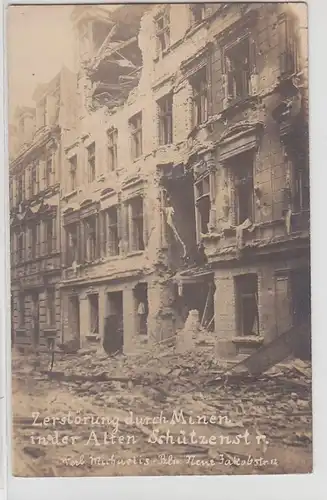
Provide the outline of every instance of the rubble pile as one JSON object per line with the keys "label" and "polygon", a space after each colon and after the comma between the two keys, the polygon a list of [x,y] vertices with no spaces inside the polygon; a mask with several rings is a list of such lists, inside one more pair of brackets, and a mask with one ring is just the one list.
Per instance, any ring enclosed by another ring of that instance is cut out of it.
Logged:
{"label": "rubble pile", "polygon": [[[24,356],[12,360],[15,383],[25,388],[19,390],[19,396],[14,394],[14,433],[20,454],[24,454],[47,475],[70,475],[70,470],[53,454],[61,452],[55,447],[42,447],[30,444],[31,421],[30,417],[33,407],[43,415],[47,414],[50,407],[52,414],[65,414],[69,410],[74,412],[82,410],[97,415],[118,415],[125,418],[131,411],[139,417],[157,417],[161,412],[168,416],[175,409],[183,409],[184,416],[211,415],[225,415],[240,429],[264,433],[272,444],[269,454],[278,454],[281,464],[278,473],[295,472],[291,466],[297,462],[289,456],[303,453],[303,470],[310,467],[312,438],[311,431],[311,365],[295,358],[275,366],[254,381],[251,377],[228,378],[226,368],[215,359],[211,336],[204,331],[195,343],[193,349],[177,353],[175,338],[153,345],[147,352],[133,356],[116,355],[112,357],[89,350],[81,350],[78,355],[62,356],[56,360],[52,380],[50,372],[41,373],[49,358],[42,355],[39,370]],[[230,457],[230,450],[219,447],[218,451],[209,446],[174,446],[169,444],[158,447],[146,443],[152,426],[135,423],[133,429],[126,430],[140,437],[139,443],[132,453],[150,455],[155,453],[180,454],[194,453],[199,457],[211,457],[212,453],[224,453]],[[133,474],[184,474],[189,472],[187,465],[168,468],[156,466],[151,470],[134,467]],[[103,468],[85,470],[86,465],[74,469],[74,475],[106,475]],[[117,444],[110,447],[110,451],[124,457],[131,453],[130,448]],[[209,433],[221,432],[229,435],[233,430],[226,425],[210,426]],[[83,446],[77,446],[70,451],[72,457],[77,459],[84,451]],[[110,475],[123,475],[122,467],[110,466]],[[236,465],[227,470],[230,475],[242,472]],[[206,475],[221,473],[216,468],[205,471]],[[82,431],[73,427],[64,431],[71,434]],[[106,447],[100,446],[97,453],[108,453]],[[90,431],[86,426],[82,433],[85,439]],[[199,466],[194,473],[203,474],[204,469]],[[245,449],[238,453],[245,454],[250,451]],[[277,473],[276,469],[272,469],[266,473]],[[173,429],[178,435],[177,424]],[[32,407],[28,412],[25,405]],[[56,377],[62,373],[65,378]]]}

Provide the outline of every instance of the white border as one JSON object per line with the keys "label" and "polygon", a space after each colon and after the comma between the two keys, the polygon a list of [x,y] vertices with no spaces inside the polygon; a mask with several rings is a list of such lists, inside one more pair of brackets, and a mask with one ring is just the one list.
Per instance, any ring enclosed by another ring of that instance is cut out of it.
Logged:
{"label": "white border", "polygon": [[[314,473],[306,475],[262,476],[175,477],[137,478],[102,478],[36,479],[8,478],[7,484],[9,500],[20,500],[30,496],[35,500],[42,500],[48,498],[67,500],[78,496],[81,500],[85,498],[140,499],[166,499],[170,495],[174,498],[191,500],[203,497],[207,500],[219,498],[223,500],[249,499],[254,500],[319,500],[325,498],[324,491],[324,472],[327,473],[327,446],[326,415],[327,379],[325,370],[327,347],[327,331],[324,321],[326,269],[326,250],[323,235],[327,232],[325,217],[326,213],[327,177],[326,153],[327,139],[327,105],[326,36],[327,4],[326,0],[308,0],[309,12],[309,68],[311,172],[311,207],[312,221],[311,226],[312,256],[311,266],[312,274],[313,348],[314,385],[313,390],[314,420]],[[0,277],[1,319],[1,338],[0,355],[6,350],[7,357],[6,370],[2,370],[0,382],[6,378],[7,426],[7,435],[10,428],[10,409],[8,403],[10,399],[10,367],[9,358],[10,354],[9,275],[9,248],[8,205],[1,204],[0,264],[1,268]],[[8,170],[6,155],[0,147],[0,160],[3,167],[4,176],[0,183],[0,200],[6,200],[8,192],[7,174]],[[65,3],[56,0],[40,2],[15,0],[17,4]],[[0,113],[1,138],[5,136],[4,119]],[[1,12],[0,41],[4,40],[3,34],[3,17]],[[5,239],[1,229],[5,227]],[[73,3],[85,3],[77,0]],[[100,3],[90,0],[88,3]],[[3,356],[0,362],[4,366]]]}

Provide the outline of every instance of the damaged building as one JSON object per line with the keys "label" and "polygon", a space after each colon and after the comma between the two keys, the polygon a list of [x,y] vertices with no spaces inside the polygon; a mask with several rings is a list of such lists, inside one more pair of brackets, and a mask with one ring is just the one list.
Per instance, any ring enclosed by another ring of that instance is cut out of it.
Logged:
{"label": "damaged building", "polygon": [[68,116],[72,111],[72,92],[75,88],[75,77],[68,69],[64,68],[50,83],[38,87],[34,94],[35,106],[17,108],[15,115],[15,122],[11,125],[9,133],[10,167],[9,173],[10,193],[11,280],[11,308],[12,342],[15,346],[34,345],[48,345],[48,341],[57,337],[61,328],[60,302],[61,258],[59,201],[60,201],[60,170],[62,149],[61,143],[63,128],[70,124]]}
{"label": "damaged building", "polygon": [[152,342],[171,337],[184,325],[190,311],[198,311],[199,324],[217,337],[217,356],[227,357],[254,350],[284,333],[292,326],[310,322],[308,115],[306,28],[295,7],[287,4],[243,3],[211,4],[167,4],[75,6],[71,18],[76,41],[77,111],[69,114],[73,120],[63,133],[60,176],[61,341],[103,347],[109,353],[134,352]]}

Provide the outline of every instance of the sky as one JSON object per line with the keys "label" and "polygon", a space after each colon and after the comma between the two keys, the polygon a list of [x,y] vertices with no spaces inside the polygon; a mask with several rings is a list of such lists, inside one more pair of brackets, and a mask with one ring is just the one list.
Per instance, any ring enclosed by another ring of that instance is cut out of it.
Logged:
{"label": "sky", "polygon": [[49,82],[60,70],[63,65],[73,69],[74,39],[70,16],[73,7],[69,5],[35,6],[10,6],[8,10],[7,37],[7,73],[9,82],[9,112],[11,116],[17,105],[29,106],[33,104],[32,95],[37,84]]}

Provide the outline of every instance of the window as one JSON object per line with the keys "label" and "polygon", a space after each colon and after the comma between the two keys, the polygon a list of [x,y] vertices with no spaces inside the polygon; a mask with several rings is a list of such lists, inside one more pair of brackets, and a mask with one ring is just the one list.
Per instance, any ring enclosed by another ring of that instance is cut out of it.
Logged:
{"label": "window", "polygon": [[[245,37],[240,41],[224,49],[224,59],[226,83],[226,97],[231,100],[241,99],[247,97],[250,93],[251,63],[250,58],[253,58],[253,49],[254,45],[250,43],[249,37]],[[252,49],[252,55],[251,52],[251,47]]]}
{"label": "window", "polygon": [[56,250],[56,218],[53,218],[46,220],[44,224],[45,231],[46,253],[48,255],[49,255],[54,251]]}
{"label": "window", "polygon": [[19,293],[18,300],[18,315],[19,313],[18,322],[18,326],[22,328],[25,326],[25,297],[24,293]]}
{"label": "window", "polygon": [[209,222],[211,205],[210,198],[210,179],[209,175],[204,178],[195,184],[195,201],[197,214],[198,230],[199,233],[206,234],[208,233],[208,226]]}
{"label": "window", "polygon": [[53,163],[53,157],[51,156],[46,159],[45,168],[45,186],[46,188],[50,186],[52,182],[52,177],[53,169],[52,171]]}
{"label": "window", "polygon": [[207,71],[207,67],[205,66],[194,75],[192,77],[190,82],[193,90],[193,126],[196,126],[207,121],[208,117],[208,94]]}
{"label": "window", "polygon": [[24,193],[24,177],[23,173],[20,173],[17,178],[17,202],[20,203],[23,201]]}
{"label": "window", "polygon": [[98,249],[97,226],[97,216],[92,216],[85,220],[85,226],[84,224],[85,232],[85,254],[87,262],[91,262],[98,258]]}
{"label": "window", "polygon": [[136,159],[142,155],[143,148],[142,147],[142,114],[141,112],[131,118],[129,122],[131,133],[131,151],[132,159]]}
{"label": "window", "polygon": [[95,180],[96,174],[95,155],[95,144],[94,142],[87,148],[88,162],[88,182],[91,183]]}
{"label": "window", "polygon": [[17,234],[17,254],[18,264],[24,261],[25,243],[25,233],[22,231]]}
{"label": "window", "polygon": [[192,4],[190,7],[192,13],[193,21],[194,23],[198,23],[205,19],[205,6],[202,4]]}
{"label": "window", "polygon": [[170,17],[169,8],[167,8],[157,16],[155,20],[156,26],[157,51],[159,55],[165,52],[168,48],[170,44]]}
{"label": "window", "polygon": [[254,194],[253,171],[253,157],[251,152],[247,154],[241,155],[235,161],[238,163],[233,165],[234,184],[235,194],[236,224],[239,225],[248,219],[254,222]]}
{"label": "window", "polygon": [[112,256],[119,255],[119,245],[118,222],[118,210],[116,206],[113,206],[103,213],[103,232],[104,254]]}
{"label": "window", "polygon": [[39,184],[38,167],[38,163],[34,163],[32,166],[31,170],[30,185],[30,190],[31,196],[35,196],[39,191]]}
{"label": "window", "polygon": [[33,223],[30,228],[30,256],[33,260],[34,259],[39,255],[40,255],[40,223]]}
{"label": "window", "polygon": [[47,322],[48,326],[55,326],[56,322],[56,303],[55,290],[53,289],[48,289],[47,291],[46,302],[46,306]]}
{"label": "window", "polygon": [[108,167],[109,171],[115,171],[117,168],[117,156],[118,158],[117,152],[118,132],[117,128],[112,130],[107,131],[108,157]]}
{"label": "window", "polygon": [[171,144],[173,139],[173,131],[172,114],[173,98],[171,93],[158,101],[159,119],[159,145]]}
{"label": "window", "polygon": [[143,232],[144,228],[143,209],[143,200],[141,196],[138,196],[128,202],[128,217],[129,225],[128,223],[129,243],[129,251],[140,251],[145,249],[144,239]]}
{"label": "window", "polygon": [[238,276],[235,278],[236,292],[236,317],[238,334],[242,336],[255,335],[259,335],[259,325],[258,302],[258,277],[254,274],[249,274],[247,275]]}
{"label": "window", "polygon": [[73,223],[66,227],[66,247],[67,265],[70,266],[74,263],[73,262],[78,262],[78,225],[77,223]]}
{"label": "window", "polygon": [[92,294],[88,296],[89,300],[90,312],[90,333],[93,334],[98,334],[99,332],[99,314],[98,299],[98,295],[96,294]]}
{"label": "window", "polygon": [[297,68],[297,44],[296,40],[295,31],[294,21],[288,17],[284,13],[279,19],[279,37],[280,59],[280,66],[282,75],[290,75],[296,72]]}
{"label": "window", "polygon": [[310,203],[309,177],[309,173],[303,166],[299,165],[293,165],[293,211],[296,213],[304,211],[309,209]]}
{"label": "window", "polygon": [[76,189],[76,183],[77,163],[77,155],[73,155],[69,160],[69,176],[70,184],[69,188],[72,192],[73,191]]}

